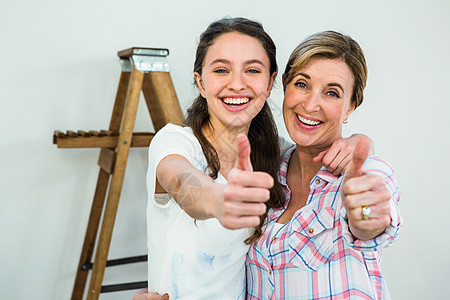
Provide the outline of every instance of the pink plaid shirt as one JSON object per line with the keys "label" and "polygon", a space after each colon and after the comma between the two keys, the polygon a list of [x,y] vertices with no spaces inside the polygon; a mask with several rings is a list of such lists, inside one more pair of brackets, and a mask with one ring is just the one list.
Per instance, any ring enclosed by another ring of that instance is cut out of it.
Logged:
{"label": "pink plaid shirt", "polygon": [[286,174],[289,160],[296,147],[292,147],[283,157],[279,175],[279,179],[284,187],[287,197],[283,208],[269,211],[263,235],[257,243],[252,246],[247,256],[247,279],[248,299],[391,299],[380,270],[381,249],[388,246],[397,238],[402,221],[398,209],[399,193],[392,168],[378,156],[369,157],[364,166],[365,171],[383,176],[391,195],[391,223],[383,234],[372,240],[366,241],[355,240],[349,230],[346,212],[342,205],[339,189],[344,176],[337,177],[323,168],[319,171],[310,183],[310,192],[306,205],[295,213],[291,221],[285,224],[275,223],[286,208],[290,199],[290,190],[286,183]]}

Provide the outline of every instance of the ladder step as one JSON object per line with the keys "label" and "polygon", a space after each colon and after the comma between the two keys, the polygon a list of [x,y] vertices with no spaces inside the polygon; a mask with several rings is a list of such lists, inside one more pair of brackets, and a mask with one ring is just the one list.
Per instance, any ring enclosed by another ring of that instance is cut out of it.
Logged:
{"label": "ladder step", "polygon": [[119,284],[107,285],[101,287],[101,289],[100,293],[116,292],[117,291],[129,290],[147,288],[149,282],[145,281],[141,281],[139,282],[135,282]]}
{"label": "ladder step", "polygon": [[[146,255],[141,255],[143,256],[138,256],[122,258],[118,259],[108,260],[106,263],[106,267],[126,264],[133,263],[144,262],[148,261],[148,256]],[[82,265],[81,269],[84,270],[91,270],[93,267],[93,263],[87,263]]]}
{"label": "ladder step", "polygon": [[[55,131],[53,137],[53,144],[56,144],[58,148],[116,148],[118,143],[119,137],[117,132],[102,130],[100,132],[96,131],[90,131],[88,132],[79,130],[78,132],[68,130],[66,134],[60,131]],[[131,143],[131,147],[148,147],[155,133],[143,132],[134,132]]]}

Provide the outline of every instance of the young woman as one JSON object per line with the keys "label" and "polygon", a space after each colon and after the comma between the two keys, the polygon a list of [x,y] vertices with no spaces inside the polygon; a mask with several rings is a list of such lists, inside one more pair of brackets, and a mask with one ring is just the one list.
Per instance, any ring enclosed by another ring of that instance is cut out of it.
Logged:
{"label": "young woman", "polygon": [[[281,186],[275,179],[279,171],[280,151],[284,153],[290,145],[278,136],[275,124],[267,102],[277,71],[275,44],[259,23],[242,18],[226,18],[211,24],[201,36],[196,55],[194,74],[200,94],[188,111],[185,127],[169,124],[158,132],[150,145],[147,183],[149,196],[148,217],[149,286],[151,292],[168,293],[171,298],[196,299],[244,299],[246,295],[245,280],[245,260],[249,245],[262,233],[249,228],[258,226],[266,211],[266,207],[278,207],[285,201]],[[347,148],[345,144],[337,143],[328,151],[320,154],[314,159],[326,162],[336,172],[340,173],[348,162],[352,147]],[[143,292],[135,295],[135,299],[148,296]]]}

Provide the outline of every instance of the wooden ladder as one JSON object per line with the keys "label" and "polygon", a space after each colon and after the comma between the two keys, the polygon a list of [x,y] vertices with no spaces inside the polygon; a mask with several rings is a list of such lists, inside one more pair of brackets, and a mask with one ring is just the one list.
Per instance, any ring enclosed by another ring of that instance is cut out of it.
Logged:
{"label": "wooden ladder", "polygon": [[[92,131],[54,131],[53,142],[59,148],[100,148],[98,163],[100,168],[95,192],[72,294],[72,300],[82,299],[89,271],[92,270],[87,297],[90,300],[98,299],[101,292],[105,292],[146,287],[147,281],[106,286],[102,286],[103,279],[106,266],[115,265],[147,260],[147,255],[107,261],[108,253],[125,173],[130,147],[148,147],[152,138],[156,132],[169,122],[179,124],[183,123],[183,116],[170,75],[166,57],[169,53],[168,49],[145,48],[130,48],[118,52],[122,69],[114,106],[108,130]],[[133,132],[141,89],[144,96],[154,128],[155,133],[138,133]],[[100,234],[96,243],[100,221],[102,221]],[[94,251],[96,256],[93,264],[91,261]],[[108,192],[106,206],[104,204],[107,191]]]}

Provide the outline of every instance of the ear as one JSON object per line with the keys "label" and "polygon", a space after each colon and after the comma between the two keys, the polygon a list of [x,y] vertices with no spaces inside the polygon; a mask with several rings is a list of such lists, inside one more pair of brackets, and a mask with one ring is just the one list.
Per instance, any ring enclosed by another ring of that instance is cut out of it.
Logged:
{"label": "ear", "polygon": [[194,77],[200,92],[203,98],[206,98],[206,94],[205,89],[201,76],[198,72],[194,72]]}
{"label": "ear", "polygon": [[286,88],[286,78],[284,73],[282,76],[283,91],[285,92]]}
{"label": "ear", "polygon": [[344,120],[347,120],[350,115],[355,109],[355,105],[352,101],[352,104],[351,102],[345,114]]}
{"label": "ear", "polygon": [[272,87],[273,89],[273,84],[276,78],[277,74],[275,71],[271,76],[270,79],[268,87],[268,94],[266,98],[269,98],[271,93]]}

